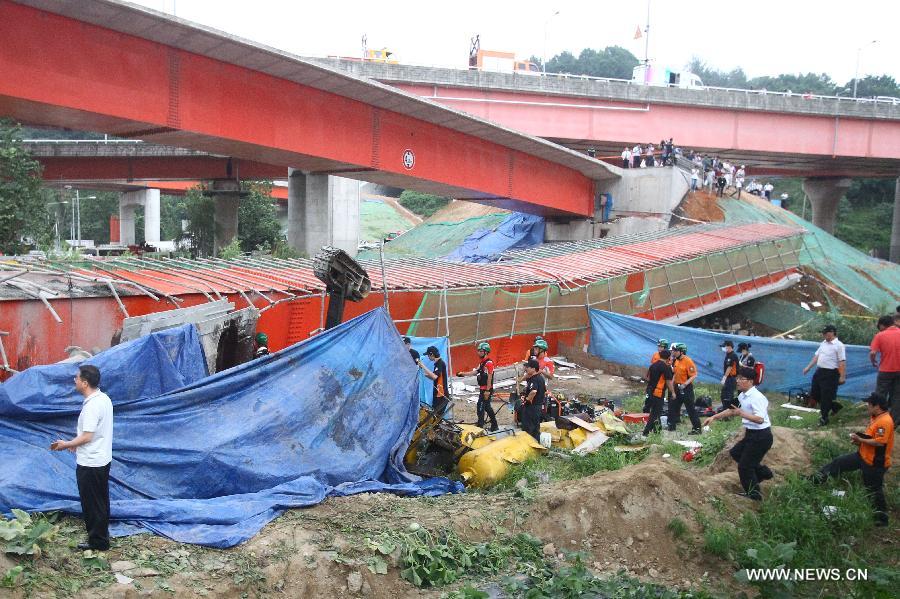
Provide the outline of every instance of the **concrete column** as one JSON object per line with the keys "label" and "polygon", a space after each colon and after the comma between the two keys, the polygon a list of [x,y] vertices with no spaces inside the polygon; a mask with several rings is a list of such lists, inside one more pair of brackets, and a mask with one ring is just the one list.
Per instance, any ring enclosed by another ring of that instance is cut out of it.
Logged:
{"label": "concrete column", "polygon": [[133,192],[127,192],[120,195],[119,202],[119,240],[122,245],[135,245],[135,214],[136,204],[133,196]]}
{"label": "concrete column", "polygon": [[144,197],[144,238],[146,243],[155,244],[160,241],[160,189],[148,189],[143,191]]}
{"label": "concrete column", "polygon": [[239,181],[222,179],[212,181],[207,192],[215,199],[215,207],[214,220],[215,224],[214,247],[215,254],[219,253],[222,248],[230,244],[238,233],[238,211],[241,192]]}
{"label": "concrete column", "polygon": [[806,178],[802,184],[803,190],[810,199],[812,211],[812,223],[829,233],[833,233],[835,224],[839,200],[844,196],[851,183],[850,179],[842,178]]}
{"label": "concrete column", "polygon": [[292,248],[311,257],[317,253],[322,246],[329,245],[341,248],[352,256],[356,256],[359,234],[359,181],[326,175],[304,174],[301,170],[289,169],[288,209],[288,243]]}
{"label": "concrete column", "polygon": [[896,180],[895,195],[895,201],[893,213],[892,228],[890,242],[889,258],[891,262],[900,263],[900,178]]}

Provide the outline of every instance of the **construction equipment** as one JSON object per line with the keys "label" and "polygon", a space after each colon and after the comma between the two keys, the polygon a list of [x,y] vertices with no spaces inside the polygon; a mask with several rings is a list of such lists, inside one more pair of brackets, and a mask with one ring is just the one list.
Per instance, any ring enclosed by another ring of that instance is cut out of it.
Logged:
{"label": "construction equipment", "polygon": [[344,251],[339,248],[328,246],[323,246],[313,259],[313,270],[316,277],[326,285],[326,290],[329,297],[328,309],[325,324],[325,331],[342,323],[345,301],[358,302],[365,298],[371,290],[371,283],[368,275],[364,268]]}

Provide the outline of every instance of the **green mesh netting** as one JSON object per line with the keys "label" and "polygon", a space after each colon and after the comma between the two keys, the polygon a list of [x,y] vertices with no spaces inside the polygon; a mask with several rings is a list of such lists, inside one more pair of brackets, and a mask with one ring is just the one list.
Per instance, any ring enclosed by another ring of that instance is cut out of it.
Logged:
{"label": "green mesh netting", "polygon": [[826,281],[850,296],[874,310],[891,311],[900,298],[900,266],[870,257],[789,211],[774,207],[764,200],[752,196],[745,199],[721,199],[717,201],[725,214],[725,220],[730,223],[769,222],[803,227],[809,232],[800,259],[802,265],[810,267],[822,275]]}

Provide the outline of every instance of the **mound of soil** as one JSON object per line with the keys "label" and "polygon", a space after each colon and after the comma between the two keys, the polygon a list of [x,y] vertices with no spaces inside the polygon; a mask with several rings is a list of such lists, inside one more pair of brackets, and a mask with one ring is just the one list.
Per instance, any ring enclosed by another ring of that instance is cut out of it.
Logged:
{"label": "mound of soil", "polygon": [[[689,192],[676,210],[676,214],[681,215],[693,220],[705,222],[723,222],[725,217],[724,213],[717,203],[715,194],[701,190],[694,192]],[[688,222],[684,224],[694,224]]]}
{"label": "mound of soil", "polygon": [[[774,440],[773,446],[765,456],[764,464],[770,467],[776,477],[782,476],[789,471],[807,471],[811,463],[808,450],[805,444],[804,438],[793,429],[776,426],[772,428]],[[728,451],[743,437],[742,433],[731,439],[709,467],[711,473],[736,472],[735,463]]]}
{"label": "mound of soil", "polygon": [[452,200],[449,204],[424,221],[428,223],[433,222],[441,223],[460,222],[472,218],[484,216],[492,214],[504,214],[509,213],[509,211],[482,204],[460,200]]}

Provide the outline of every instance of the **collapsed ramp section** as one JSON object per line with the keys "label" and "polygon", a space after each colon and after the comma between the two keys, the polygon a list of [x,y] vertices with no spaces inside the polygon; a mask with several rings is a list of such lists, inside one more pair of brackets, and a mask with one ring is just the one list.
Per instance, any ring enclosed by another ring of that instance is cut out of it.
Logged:
{"label": "collapsed ramp section", "polygon": [[[801,229],[760,223],[735,226],[716,224],[674,228],[646,234],[607,239],[555,244],[506,253],[502,262],[481,267],[492,272],[495,285],[462,286],[458,279],[449,279],[456,287],[426,292],[408,331],[412,335],[446,333],[454,346],[488,339],[589,329],[586,307],[675,323],[684,322],[738,303],[788,287],[798,278],[799,252],[803,242]],[[508,283],[519,272],[521,284]]]}
{"label": "collapsed ramp section", "polygon": [[770,202],[750,194],[744,194],[741,200],[731,199],[719,199],[718,203],[725,215],[725,221],[733,226],[741,226],[747,223],[774,223],[803,228],[807,232],[800,256],[801,265],[810,268],[820,274],[825,283],[871,310],[891,311],[900,299],[900,265],[871,257],[842,241],[790,211],[774,206]]}
{"label": "collapsed ramp section", "polygon": [[[328,496],[380,491],[433,495],[462,490],[460,485],[444,479],[422,480],[404,470],[402,459],[417,420],[419,406],[416,369],[387,313],[379,308],[299,344],[163,394],[141,398],[110,393],[115,405],[115,430],[110,485],[114,535],[149,530],[178,541],[225,548],[245,541],[285,509],[316,504]],[[23,413],[0,422],[0,448],[15,467],[0,472],[0,508],[6,514],[13,507],[34,511],[80,512],[74,473],[74,455],[47,451],[50,441],[74,432],[77,410],[38,419]],[[144,365],[128,360],[127,366],[138,371]]]}

